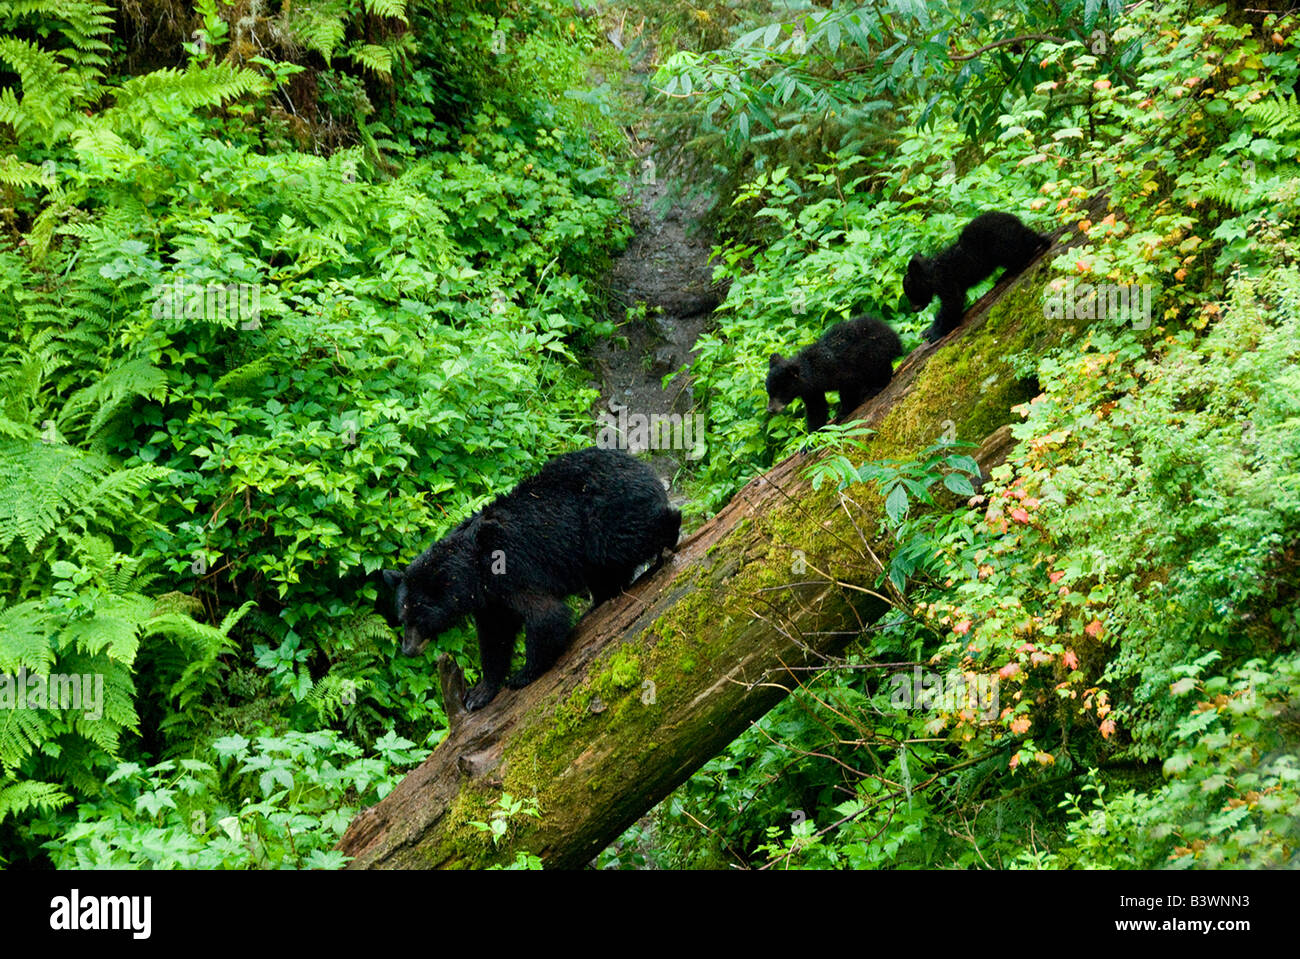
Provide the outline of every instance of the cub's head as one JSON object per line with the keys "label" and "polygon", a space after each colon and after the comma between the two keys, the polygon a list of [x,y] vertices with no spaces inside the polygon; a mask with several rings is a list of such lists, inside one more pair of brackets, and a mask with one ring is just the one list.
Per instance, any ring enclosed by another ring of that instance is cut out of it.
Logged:
{"label": "cub's head", "polygon": [[904,292],[914,309],[922,309],[930,302],[934,294],[934,263],[933,259],[917,254],[910,261],[903,282]]}
{"label": "cub's head", "polygon": [[445,543],[439,543],[403,570],[387,569],[383,571],[384,583],[394,591],[394,611],[397,622],[403,627],[402,652],[408,656],[419,656],[431,640],[435,639],[473,608],[474,600],[478,587],[471,570],[455,550],[443,548]]}
{"label": "cub's head", "polygon": [[803,393],[803,384],[800,376],[798,363],[792,359],[783,358],[780,354],[773,354],[770,358],[766,386],[770,399],[766,410],[770,413],[779,413],[795,398]]}

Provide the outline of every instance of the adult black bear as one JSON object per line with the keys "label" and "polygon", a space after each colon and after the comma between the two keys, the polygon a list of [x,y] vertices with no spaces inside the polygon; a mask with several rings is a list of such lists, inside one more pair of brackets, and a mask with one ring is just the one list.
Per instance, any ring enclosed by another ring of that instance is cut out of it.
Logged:
{"label": "adult black bear", "polygon": [[915,309],[923,309],[937,294],[941,304],[937,317],[924,336],[934,342],[961,324],[967,291],[1002,266],[1009,276],[1021,272],[1036,255],[1050,246],[1052,237],[1032,231],[1013,214],[991,210],[976,216],[962,231],[957,242],[934,257],[914,255],[909,263],[903,284],[904,292]]}
{"label": "adult black bear", "polygon": [[825,425],[828,415],[826,391],[838,391],[840,395],[839,416],[842,420],[867,398],[879,392],[888,384],[892,376],[894,359],[902,354],[902,344],[894,330],[881,320],[866,314],[834,325],[815,343],[788,359],[772,354],[765,386],[770,397],[768,412],[779,413],[796,397],[803,398],[809,432],[815,432]]}
{"label": "adult black bear", "polygon": [[637,567],[647,562],[661,563],[663,549],[676,546],[682,514],[669,506],[663,486],[649,467],[617,449],[589,448],[555,457],[533,476],[457,526],[403,570],[384,570],[384,580],[395,589],[397,618],[404,627],[402,653],[419,656],[429,642],[467,614],[475,616],[482,668],[481,681],[463,697],[466,709],[475,711],[491,701],[506,678],[519,630],[524,627],[526,660],[523,671],[509,680],[513,689],[527,685],[551,667],[566,646],[572,619],[565,597],[589,591],[596,605],[620,593],[631,581]]}

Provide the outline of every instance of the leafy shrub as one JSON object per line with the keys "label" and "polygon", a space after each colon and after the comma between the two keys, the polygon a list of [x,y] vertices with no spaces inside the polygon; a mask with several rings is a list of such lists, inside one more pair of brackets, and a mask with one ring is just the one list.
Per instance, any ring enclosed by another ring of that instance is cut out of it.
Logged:
{"label": "leafy shrub", "polygon": [[275,868],[339,869],[346,857],[332,849],[359,808],[382,799],[427,752],[414,749],[414,744],[390,733],[376,740],[374,757],[327,729],[309,733],[290,732],[282,736],[228,737],[212,744],[218,765],[194,758],[167,760],[145,767],[133,762],[122,763],[105,779],[105,793],[95,801],[78,804],[71,824],[62,817],[36,825],[36,831],[59,836],[45,845],[56,868],[184,868],[188,869]]}

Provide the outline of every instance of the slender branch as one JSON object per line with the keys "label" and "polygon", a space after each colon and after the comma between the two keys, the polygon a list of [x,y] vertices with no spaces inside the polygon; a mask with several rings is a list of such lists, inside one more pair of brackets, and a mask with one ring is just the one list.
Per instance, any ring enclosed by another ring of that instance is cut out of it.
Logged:
{"label": "slender branch", "polygon": [[1067,42],[1066,38],[1062,38],[1047,34],[1028,34],[992,42],[979,48],[968,54],[950,55],[951,61],[964,61],[972,59],[989,50],[1004,46],[1022,43],[1027,41],[1061,43]]}

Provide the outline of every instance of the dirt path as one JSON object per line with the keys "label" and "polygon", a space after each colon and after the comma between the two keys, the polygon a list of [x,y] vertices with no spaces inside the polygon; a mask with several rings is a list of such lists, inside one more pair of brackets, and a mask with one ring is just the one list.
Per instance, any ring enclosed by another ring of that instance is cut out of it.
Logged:
{"label": "dirt path", "polygon": [[[638,177],[628,188],[634,236],[610,273],[611,319],[621,324],[616,334],[593,349],[591,359],[601,384],[600,417],[624,447],[634,452],[651,451],[649,462],[670,490],[670,499],[678,505],[672,480],[687,458],[697,458],[708,438],[702,415],[696,412],[689,368],[696,339],[710,324],[710,314],[726,292],[713,284],[709,259],[713,238],[696,226],[704,201],[689,202],[673,192],[670,174],[657,162],[652,143],[645,146]],[[680,370],[664,387],[664,376]]]}
{"label": "dirt path", "polygon": [[[689,459],[700,454],[697,444],[712,441],[702,415],[697,412],[689,369],[698,336],[712,325],[711,313],[725,296],[725,287],[713,284],[710,258],[713,236],[698,225],[707,200],[688,200],[650,140],[640,140],[639,175],[628,184],[627,201],[634,234],[624,252],[615,261],[608,277],[610,298],[609,319],[618,325],[617,333],[595,346],[587,360],[599,382],[601,397],[596,414],[605,427],[600,436],[636,453],[650,450],[648,461],[668,490],[670,503],[680,508],[687,499],[676,484],[677,473]],[[640,820],[630,848],[622,849],[625,838],[613,846],[632,861],[641,860],[643,868],[655,868],[656,828],[652,815]],[[639,99],[649,66],[644,60],[633,64],[622,78],[626,103]],[[662,430],[656,435],[648,427],[655,417],[681,417],[682,429],[664,448]],[[640,416],[647,428],[638,429]]]}

